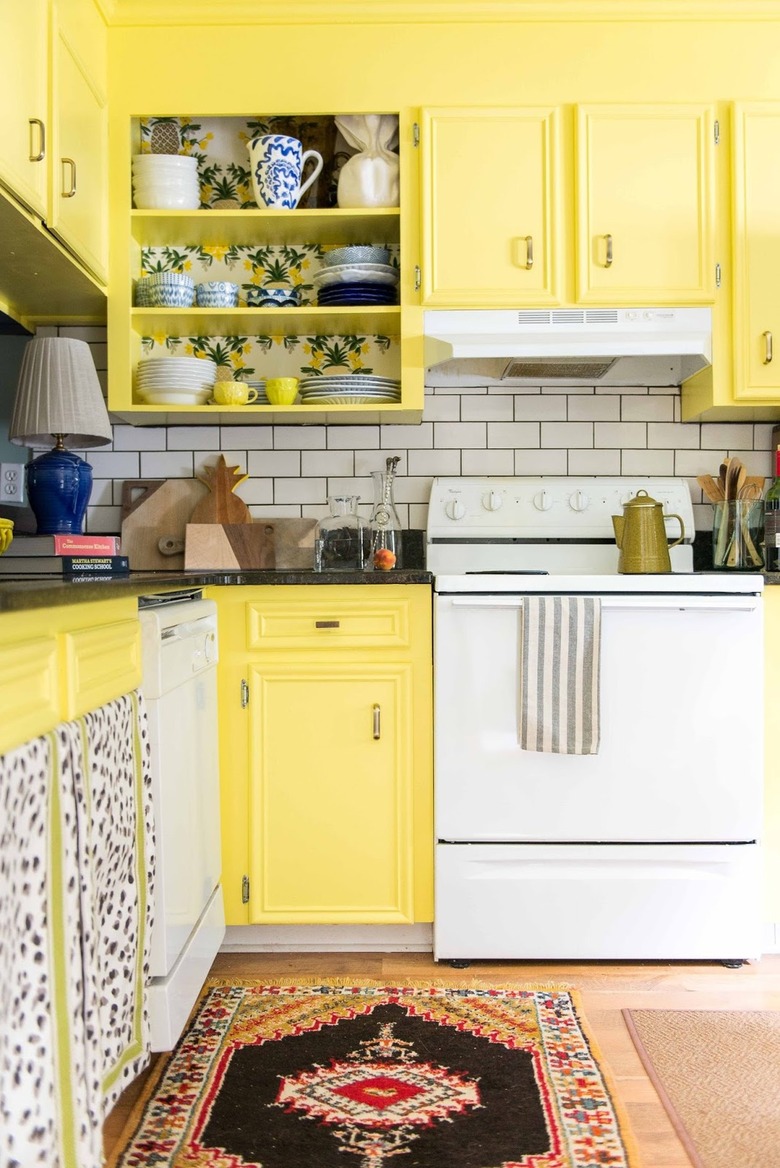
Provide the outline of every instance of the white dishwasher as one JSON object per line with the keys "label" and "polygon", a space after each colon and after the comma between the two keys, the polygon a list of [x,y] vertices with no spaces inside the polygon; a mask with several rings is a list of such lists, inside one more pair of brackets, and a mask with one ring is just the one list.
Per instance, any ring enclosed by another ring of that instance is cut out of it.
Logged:
{"label": "white dishwasher", "polygon": [[222,896],[216,670],[218,655],[216,606],[197,591],[139,597],[139,614],[142,631],[142,686],[149,723],[157,863],[154,897],[154,917],[147,998],[153,1051],[171,1050],[179,1038],[224,936],[225,928]]}

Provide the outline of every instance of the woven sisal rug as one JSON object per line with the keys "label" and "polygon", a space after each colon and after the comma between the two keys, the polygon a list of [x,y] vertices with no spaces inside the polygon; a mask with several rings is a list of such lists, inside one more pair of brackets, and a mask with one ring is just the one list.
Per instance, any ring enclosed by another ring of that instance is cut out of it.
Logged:
{"label": "woven sisal rug", "polygon": [[396,986],[331,984],[221,984],[208,989],[184,1036],[131,1119],[116,1164],[129,1168],[392,1168],[592,1168],[635,1168],[625,1128],[578,1011],[576,995],[559,988],[501,989],[410,984]]}
{"label": "woven sisal rug", "polygon": [[780,1164],[780,1012],[718,1011],[624,1010],[624,1014],[635,1045],[695,1168],[767,1168]]}

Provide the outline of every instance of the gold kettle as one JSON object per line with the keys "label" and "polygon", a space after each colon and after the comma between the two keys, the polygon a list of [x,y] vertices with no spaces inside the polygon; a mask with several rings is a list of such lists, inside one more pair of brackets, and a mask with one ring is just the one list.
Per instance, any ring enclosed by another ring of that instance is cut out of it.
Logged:
{"label": "gold kettle", "polygon": [[677,520],[680,525],[680,536],[670,544],[667,539],[662,504],[654,499],[644,490],[639,490],[636,495],[624,505],[623,516],[612,516],[616,542],[620,552],[618,567],[619,573],[662,573],[671,571],[669,548],[681,543],[685,536],[683,519],[677,514],[666,516]]}

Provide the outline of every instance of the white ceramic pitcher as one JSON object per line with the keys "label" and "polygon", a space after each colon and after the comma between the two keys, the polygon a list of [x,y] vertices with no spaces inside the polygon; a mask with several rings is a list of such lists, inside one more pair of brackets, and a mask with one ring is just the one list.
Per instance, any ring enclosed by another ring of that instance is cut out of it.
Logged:
{"label": "white ceramic pitcher", "polygon": [[[301,142],[295,138],[279,134],[270,134],[255,138],[248,145],[251,163],[252,180],[255,199],[258,206],[276,209],[295,209],[302,196],[320,174],[323,166],[322,156],[315,150],[304,151]],[[301,186],[301,180],[305,163],[310,157],[316,160],[315,169]]]}

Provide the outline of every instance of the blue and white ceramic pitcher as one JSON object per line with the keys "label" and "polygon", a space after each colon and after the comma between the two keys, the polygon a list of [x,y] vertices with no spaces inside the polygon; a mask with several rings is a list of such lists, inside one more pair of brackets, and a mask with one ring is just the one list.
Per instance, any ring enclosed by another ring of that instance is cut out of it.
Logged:
{"label": "blue and white ceramic pitcher", "polygon": [[[255,199],[259,208],[294,209],[302,196],[319,175],[323,165],[322,156],[315,150],[303,151],[302,143],[294,138],[277,133],[254,138],[248,145],[251,162],[252,178]],[[312,173],[301,186],[301,180],[305,163],[310,158],[316,159],[316,164]]]}

